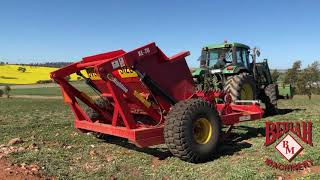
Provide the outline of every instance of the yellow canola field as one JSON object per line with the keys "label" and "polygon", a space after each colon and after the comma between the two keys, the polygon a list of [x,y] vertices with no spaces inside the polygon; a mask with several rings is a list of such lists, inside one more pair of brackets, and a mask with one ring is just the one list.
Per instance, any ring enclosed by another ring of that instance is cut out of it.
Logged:
{"label": "yellow canola field", "polygon": [[[59,68],[43,67],[28,66],[12,65],[0,65],[0,84],[33,84],[40,80],[50,80],[50,72],[51,72],[58,69]],[[26,68],[26,72],[22,72],[18,71],[18,67],[22,67]],[[77,75],[73,74],[71,76],[71,80],[75,80],[77,79]]]}

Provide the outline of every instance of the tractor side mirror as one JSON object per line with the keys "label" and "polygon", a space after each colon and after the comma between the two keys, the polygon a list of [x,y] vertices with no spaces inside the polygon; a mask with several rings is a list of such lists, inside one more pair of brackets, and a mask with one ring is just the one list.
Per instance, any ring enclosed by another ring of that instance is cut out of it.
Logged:
{"label": "tractor side mirror", "polygon": [[200,67],[206,67],[206,61],[204,59],[200,59]]}
{"label": "tractor side mirror", "polygon": [[260,50],[256,50],[256,54],[259,58],[260,54]]}

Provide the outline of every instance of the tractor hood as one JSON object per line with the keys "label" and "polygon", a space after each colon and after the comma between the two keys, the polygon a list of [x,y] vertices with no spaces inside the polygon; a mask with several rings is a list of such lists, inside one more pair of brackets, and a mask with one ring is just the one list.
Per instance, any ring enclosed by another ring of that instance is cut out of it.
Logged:
{"label": "tractor hood", "polygon": [[196,70],[192,73],[192,77],[200,76],[203,72],[205,69],[203,68],[199,68],[195,69]]}

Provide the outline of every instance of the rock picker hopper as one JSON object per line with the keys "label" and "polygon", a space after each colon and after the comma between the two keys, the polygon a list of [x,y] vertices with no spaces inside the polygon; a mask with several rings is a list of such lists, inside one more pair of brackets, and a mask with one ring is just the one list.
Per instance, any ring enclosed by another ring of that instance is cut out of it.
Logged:
{"label": "rock picker hopper", "polygon": [[[221,91],[197,91],[185,59],[190,53],[185,51],[168,58],[154,42],[129,52],[119,50],[87,57],[79,61],[51,73],[51,78],[60,85],[65,102],[69,104],[75,116],[74,126],[82,132],[93,132],[101,136],[111,135],[127,139],[141,148],[165,143],[173,155],[185,161],[196,163],[210,160],[213,156],[220,140],[222,126],[230,126],[229,130],[237,123],[245,121],[261,119],[263,112],[258,103],[253,101],[246,105],[234,103],[228,93]],[[83,78],[86,84],[96,92],[97,96],[90,96],[74,87],[66,80],[66,76],[76,73]]]}

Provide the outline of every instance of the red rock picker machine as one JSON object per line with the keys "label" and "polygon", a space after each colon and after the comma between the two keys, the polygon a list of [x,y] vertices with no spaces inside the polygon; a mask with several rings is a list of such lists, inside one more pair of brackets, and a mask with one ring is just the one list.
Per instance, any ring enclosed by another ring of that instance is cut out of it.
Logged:
{"label": "red rock picker machine", "polygon": [[[173,155],[185,161],[196,163],[210,160],[214,154],[221,136],[222,125],[231,127],[235,124],[243,121],[256,120],[262,117],[263,111],[256,102],[245,105],[234,104],[229,94],[222,91],[197,91],[185,59],[190,53],[185,51],[168,58],[154,42],[129,52],[119,50],[87,57],[79,61],[51,73],[51,78],[60,85],[65,100],[70,106],[75,116],[74,126],[82,132],[93,132],[100,135],[111,135],[127,139],[141,148],[165,143]],[[65,78],[74,72],[83,78],[86,84],[96,92],[98,96],[92,97],[74,87]],[[86,108],[79,103],[85,104]]]}

